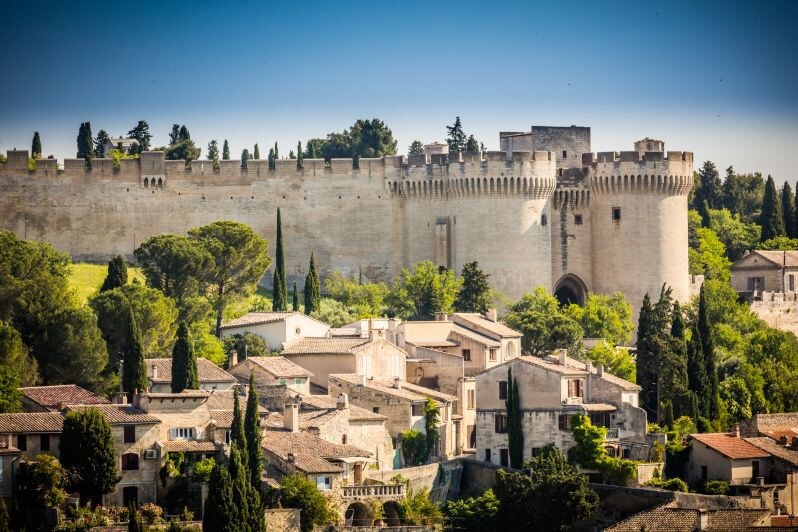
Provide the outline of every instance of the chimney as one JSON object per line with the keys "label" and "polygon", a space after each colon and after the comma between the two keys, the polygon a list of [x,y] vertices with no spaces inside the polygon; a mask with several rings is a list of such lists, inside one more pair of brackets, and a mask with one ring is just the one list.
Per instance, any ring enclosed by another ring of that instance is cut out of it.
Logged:
{"label": "chimney", "polygon": [[127,394],[123,392],[116,392],[113,397],[113,403],[116,404],[126,405],[127,403]]}
{"label": "chimney", "polygon": [[695,529],[699,531],[705,531],[708,527],[709,516],[706,509],[698,509],[697,516],[697,520]]}
{"label": "chimney", "polygon": [[366,385],[366,376],[364,373],[363,375],[359,375],[359,384],[361,387],[365,387]]}
{"label": "chimney", "polygon": [[604,371],[604,366],[603,364],[599,364],[597,367],[597,374],[596,372],[597,377],[603,377]]}
{"label": "chimney", "polygon": [[566,366],[567,355],[565,350],[561,350],[560,352],[559,359],[559,364],[563,366]]}
{"label": "chimney", "polygon": [[396,389],[401,390],[402,388],[402,386],[400,378],[396,377],[393,382],[393,388]]}
{"label": "chimney", "polygon": [[237,351],[235,350],[231,350],[229,354],[228,364],[228,368],[232,368],[234,366],[238,364],[238,358]]}
{"label": "chimney", "polygon": [[739,439],[741,437],[740,432],[740,428],[739,424],[735,424],[734,429],[734,436]]}
{"label": "chimney", "polygon": [[298,417],[299,411],[299,402],[295,400],[290,402],[287,401],[284,406],[283,419],[284,417],[284,427],[292,432],[299,432],[299,421]]}
{"label": "chimney", "polygon": [[758,476],[760,477],[756,477],[757,483],[760,486],[764,486],[765,482],[765,480],[763,476]]}
{"label": "chimney", "polygon": [[593,366],[592,367],[592,362],[588,360],[585,364],[585,370],[590,374],[592,374]]}
{"label": "chimney", "polygon": [[337,401],[336,405],[338,410],[343,410],[348,409],[349,405],[348,400],[348,395],[344,393],[340,393],[337,398]]}
{"label": "chimney", "polygon": [[151,367],[152,371],[151,372],[151,377],[153,381],[157,380],[158,378],[158,368],[157,366],[154,362]]}
{"label": "chimney", "polygon": [[490,308],[486,311],[485,316],[488,320],[493,322],[497,322],[497,312],[496,308]]}

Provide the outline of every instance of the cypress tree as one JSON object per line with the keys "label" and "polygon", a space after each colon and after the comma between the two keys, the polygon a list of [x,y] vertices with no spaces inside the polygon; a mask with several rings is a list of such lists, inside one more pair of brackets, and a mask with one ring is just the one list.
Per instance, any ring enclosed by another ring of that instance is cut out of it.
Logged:
{"label": "cypress tree", "polygon": [[241,168],[245,170],[248,168],[249,151],[245,148],[242,152],[241,159]]}
{"label": "cypress tree", "polygon": [[708,396],[709,385],[705,362],[702,347],[701,335],[697,323],[692,329],[692,334],[687,347],[688,382],[689,388],[695,399],[695,405],[691,405],[691,409],[695,410],[695,416],[696,422],[698,417],[708,417],[709,413],[709,404],[710,400]]}
{"label": "cypress tree", "polygon": [[234,399],[233,418],[231,426],[231,445],[235,444],[240,449],[247,449],[246,438],[244,430],[244,421],[241,410],[240,405],[238,390],[234,389]]}
{"label": "cypress tree", "polygon": [[292,309],[295,313],[299,310],[299,302],[296,282],[293,283],[292,305]]}
{"label": "cypress tree", "polygon": [[302,169],[303,167],[303,154],[301,142],[302,141],[298,141],[297,152],[297,169]]}
{"label": "cypress tree", "polygon": [[100,289],[100,293],[126,285],[128,280],[128,274],[127,267],[122,256],[120,255],[109,261],[107,275]]}
{"label": "cypress tree", "polygon": [[774,182],[771,176],[768,176],[765,186],[760,223],[762,229],[761,236],[761,241],[763,242],[776,237],[784,235],[784,226],[781,208],[781,204],[777,197],[777,193]]}
{"label": "cypress tree", "polygon": [[227,139],[224,140],[224,141],[222,153],[222,159],[225,160],[229,160],[230,158],[230,151],[229,144]]}
{"label": "cypress tree", "polygon": [[788,182],[785,183],[781,193],[781,204],[783,217],[783,221],[786,235],[791,238],[796,238],[795,226],[796,222],[796,209],[794,196],[791,188]]}
{"label": "cypress tree", "polygon": [[275,142],[274,147],[274,157],[275,159],[279,159],[279,153],[278,144],[279,143]]}
{"label": "cypress tree", "polygon": [[178,330],[177,338],[172,353],[172,364],[171,389],[173,393],[178,393],[186,389],[199,389],[197,362],[196,356],[188,327],[186,326],[185,322],[181,321]]}
{"label": "cypress tree", "polygon": [[707,389],[705,397],[708,402],[707,411],[707,417],[711,420],[715,420],[719,419],[720,403],[716,362],[713,337],[711,327],[709,322],[706,298],[704,287],[702,284],[699,297],[698,322],[697,328],[700,334],[701,346],[707,379]]}
{"label": "cypress tree", "polygon": [[231,447],[228,469],[230,480],[232,499],[235,503],[231,522],[232,530],[251,532],[258,532],[264,530],[264,521],[263,508],[261,504],[259,493],[251,484],[248,469],[246,463],[246,449],[234,443]]}
{"label": "cypress tree", "polygon": [[0,532],[10,532],[10,517],[3,497],[0,497]]}
{"label": "cypress tree", "polygon": [[274,149],[272,148],[271,147],[269,152],[268,159],[268,165],[269,169],[275,169],[276,166],[275,163]]}
{"label": "cypress tree", "polygon": [[35,131],[32,141],[31,157],[36,158],[41,157],[42,152],[42,148],[40,136],[38,131]]}
{"label": "cypress tree", "polygon": [[254,160],[258,160],[260,159],[260,155],[259,148],[258,144],[256,143],[254,147],[253,154],[253,158]]}
{"label": "cypress tree", "polygon": [[249,383],[249,391],[244,422],[245,434],[247,446],[247,461],[249,469],[249,476],[251,484],[256,490],[260,491],[262,466],[261,433],[258,396],[253,373],[251,373]]}
{"label": "cypress tree", "polygon": [[105,147],[106,143],[110,140],[109,136],[106,131],[101,129],[96,136],[94,140],[94,157],[99,158],[105,157]]}
{"label": "cypress tree", "polygon": [[311,253],[309,270],[305,280],[304,293],[305,314],[310,315],[320,309],[320,302],[321,298],[320,293],[320,282],[316,270],[314,255]]}
{"label": "cypress tree", "polygon": [[636,369],[637,383],[642,388],[640,394],[641,406],[647,410],[650,418],[654,418],[657,410],[656,401],[656,380],[653,366],[655,362],[654,347],[656,332],[653,325],[653,309],[649,294],[645,294],[638,321]]}
{"label": "cypress tree", "polygon": [[203,518],[203,530],[216,530],[220,531],[231,530],[238,530],[232,526],[235,507],[236,503],[234,502],[230,476],[228,470],[217,463],[212,471],[209,481],[208,490],[208,494],[205,505],[205,512]]}
{"label": "cypress tree", "polygon": [[463,282],[454,305],[457,312],[474,312],[485,313],[488,309],[491,303],[490,288],[488,281],[489,275],[484,273],[478,266],[477,261],[473,261],[464,264],[461,274]]}
{"label": "cypress tree", "polygon": [[705,199],[701,204],[699,213],[701,216],[701,223],[702,227],[707,228],[711,228],[711,221],[710,208],[708,203]]}
{"label": "cypress tree", "polygon": [[123,350],[123,361],[122,380],[123,390],[128,394],[128,400],[132,402],[133,396],[137,390],[146,390],[148,382],[147,377],[147,370],[143,352],[140,333],[131,307],[128,303],[128,328]]}
{"label": "cypress tree", "polygon": [[523,464],[523,446],[524,438],[522,424],[522,414],[520,408],[520,400],[517,380],[513,378],[511,367],[508,367],[507,396],[505,403],[507,413],[508,425],[508,435],[510,467],[516,469],[520,469]]}
{"label": "cypress tree", "polygon": [[687,348],[685,338],[685,326],[680,305],[677,300],[673,307],[671,333],[671,345],[670,354],[661,373],[663,377],[662,382],[663,398],[670,403],[671,413],[674,419],[686,415],[690,415],[689,394],[687,368]]}
{"label": "cypress tree", "polygon": [[77,158],[83,158],[85,161],[85,165],[87,169],[91,169],[91,162],[94,152],[93,141],[90,122],[85,122],[80,125],[77,141],[77,145],[78,149],[77,154]]}
{"label": "cypress tree", "polygon": [[316,149],[316,142],[310,141],[308,145],[308,150],[309,158],[312,159],[317,159],[318,157]]}
{"label": "cypress tree", "polygon": [[273,310],[278,311],[286,311],[288,305],[285,272],[285,264],[281,223],[281,214],[279,206],[277,212],[276,252],[274,280],[273,285]]}

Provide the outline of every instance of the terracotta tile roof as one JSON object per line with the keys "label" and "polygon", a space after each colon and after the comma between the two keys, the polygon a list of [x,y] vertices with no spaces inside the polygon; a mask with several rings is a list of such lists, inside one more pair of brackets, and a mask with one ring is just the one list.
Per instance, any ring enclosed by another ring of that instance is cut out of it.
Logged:
{"label": "terracotta tile roof", "polygon": [[[91,405],[90,407],[99,410],[106,418],[110,424],[157,424],[161,422],[159,418],[148,414],[130,404],[123,405],[117,404],[104,404],[102,405]],[[70,411],[81,410],[89,407],[83,405],[67,405],[65,410]]]}
{"label": "terracotta tile roof", "polygon": [[28,387],[19,388],[20,393],[31,401],[51,411],[59,411],[65,404],[110,404],[109,400],[96,394],[73,384],[61,385]]}
{"label": "terracotta tile roof", "polygon": [[485,335],[467,328],[459,324],[455,323],[452,330],[452,334],[457,334],[488,347],[492,347],[497,348],[501,347],[501,342],[493,339]]}
{"label": "terracotta tile roof", "polygon": [[770,527],[798,527],[798,517],[786,515],[772,515],[770,518]]}
{"label": "terracotta tile roof", "polygon": [[[366,387],[395,397],[405,399],[414,402],[421,402],[426,401],[427,397],[444,401],[456,401],[457,397],[434,390],[413,384],[406,381],[401,381],[401,388],[394,388],[394,381],[378,379],[366,379]],[[338,379],[351,384],[359,385],[360,379],[358,375],[354,374],[330,374],[329,377]]]}
{"label": "terracotta tile roof", "polygon": [[63,426],[63,417],[61,413],[57,412],[43,412],[39,413],[12,413],[0,414],[0,434],[33,433],[61,433]]}
{"label": "terracotta tile roof", "polygon": [[0,456],[9,455],[14,455],[21,454],[21,451],[17,448],[13,446],[9,445],[5,442],[0,442]]}
{"label": "terracotta tile roof", "polygon": [[732,434],[726,433],[706,433],[702,434],[692,434],[691,437],[719,453],[731,459],[768,458],[770,454],[749,442]]}
{"label": "terracotta tile roof", "polygon": [[[637,391],[642,390],[640,386],[610,373],[605,369],[601,378],[606,381],[616,385],[628,391]],[[566,365],[578,369],[587,371],[587,365],[585,362],[579,361],[570,357],[566,357]],[[558,365],[559,357],[554,355],[549,355],[546,359]],[[598,376],[598,368],[591,365],[591,373],[596,376]]]}
{"label": "terracotta tile roof", "polygon": [[604,529],[605,532],[638,532],[643,529],[649,532],[693,532],[696,528],[700,511],[707,511],[707,526],[706,531],[763,530],[756,525],[770,514],[768,509],[726,509],[704,510],[661,506],[634,515]]}
{"label": "terracotta tile roof", "polygon": [[610,412],[618,410],[616,407],[610,404],[600,403],[583,403],[581,406],[588,412]]}
{"label": "terracotta tile roof", "polygon": [[281,355],[304,354],[353,354],[373,341],[368,338],[337,338],[315,337],[308,337],[306,338],[300,338],[289,343],[281,353]]}
{"label": "terracotta tile roof", "polygon": [[453,316],[454,321],[456,322],[458,318],[474,326],[482,328],[502,337],[517,338],[521,337],[523,334],[507,326],[500,322],[495,322],[486,318],[484,315],[477,313],[454,313]]}
{"label": "terracotta tile roof", "polygon": [[[314,374],[282,356],[275,356],[273,357],[250,357],[245,360],[249,360],[254,364],[278,378],[312,377]],[[240,364],[244,363],[243,360]]]}
{"label": "terracotta tile roof", "polygon": [[432,348],[433,347],[455,347],[461,345],[460,342],[455,341],[446,339],[415,339],[411,341],[407,341],[408,344],[414,345],[420,347]]}
{"label": "terracotta tile roof", "polygon": [[794,466],[798,466],[798,450],[790,449],[778,444],[777,442],[768,437],[753,437],[749,438],[742,438],[746,441],[752,444],[758,448],[781,460],[791,464]]}
{"label": "terracotta tile roof", "polygon": [[[573,376],[586,376],[587,372],[583,369],[579,369],[570,365],[566,365],[564,366],[551,360],[533,356],[521,356],[510,360],[519,360],[523,362],[535,365],[559,374]],[[497,367],[495,366],[485,371],[489,371]]]}
{"label": "terracotta tile roof", "polygon": [[770,261],[782,266],[798,266],[798,251],[786,251],[756,250],[752,252],[760,255]]}
{"label": "terracotta tile roof", "polygon": [[367,459],[371,457],[371,453],[351,445],[334,444],[321,439],[306,432],[291,432],[287,430],[273,429],[263,431],[262,447],[267,451],[286,461],[290,461],[288,455],[292,453],[294,466],[307,473],[342,472],[340,467],[326,460],[328,458],[362,458]]}
{"label": "terracotta tile roof", "polygon": [[310,316],[298,312],[292,311],[278,312],[280,311],[271,311],[269,312],[251,312],[239,318],[229,321],[221,326],[222,329],[236,328],[277,322],[282,321],[292,316],[297,315],[309,320],[325,325],[327,324]]}
{"label": "terracotta tile roof", "polygon": [[209,441],[173,440],[175,441],[159,441],[158,444],[164,452],[214,452],[220,449],[215,442]]}
{"label": "terracotta tile roof", "polygon": [[[231,375],[207,359],[200,357],[197,361],[198,378],[200,383],[219,382],[233,383],[237,380]],[[148,378],[157,384],[164,384],[171,383],[172,362],[172,358],[152,358],[146,360]],[[153,379],[153,367],[157,368],[158,377]]]}
{"label": "terracotta tile roof", "polygon": [[[301,409],[313,409],[324,410],[337,409],[337,398],[327,395],[302,395]],[[372,412],[373,411],[349,403],[348,408],[350,421],[383,421],[388,419],[386,416]]]}
{"label": "terracotta tile roof", "polygon": [[182,392],[176,393],[167,392],[159,393],[149,392],[144,395],[151,399],[169,399],[192,398],[209,398],[212,392],[204,390],[183,390]]}

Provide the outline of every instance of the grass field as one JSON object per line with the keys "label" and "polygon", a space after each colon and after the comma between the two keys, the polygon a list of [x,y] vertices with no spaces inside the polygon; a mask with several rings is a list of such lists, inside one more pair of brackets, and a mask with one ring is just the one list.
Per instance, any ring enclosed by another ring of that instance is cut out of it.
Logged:
{"label": "grass field", "polygon": [[[69,280],[71,286],[76,289],[79,299],[83,302],[101,286],[107,274],[107,265],[83,263],[73,263]],[[145,280],[141,272],[138,268],[128,267],[128,271],[129,283],[134,278],[138,278],[143,285]]]}

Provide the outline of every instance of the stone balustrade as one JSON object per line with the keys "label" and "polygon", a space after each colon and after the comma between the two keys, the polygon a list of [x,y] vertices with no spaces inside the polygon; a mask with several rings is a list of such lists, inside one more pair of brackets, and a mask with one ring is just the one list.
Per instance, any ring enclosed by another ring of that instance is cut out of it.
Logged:
{"label": "stone balustrade", "polygon": [[364,485],[342,486],[342,497],[345,499],[366,499],[375,498],[398,499],[404,498],[405,494],[405,484],[376,484],[374,485]]}

